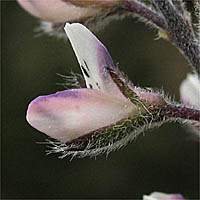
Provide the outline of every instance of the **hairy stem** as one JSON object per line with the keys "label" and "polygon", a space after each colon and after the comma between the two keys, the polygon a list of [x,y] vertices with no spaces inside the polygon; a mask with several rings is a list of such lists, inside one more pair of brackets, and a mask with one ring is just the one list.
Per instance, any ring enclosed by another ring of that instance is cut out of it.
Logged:
{"label": "hairy stem", "polygon": [[135,0],[124,0],[123,5],[123,9],[129,12],[134,13],[143,18],[147,21],[151,23],[153,25],[160,29],[166,30],[167,27],[165,21],[162,16],[159,15],[149,7]]}
{"label": "hairy stem", "polygon": [[177,9],[177,11],[178,9],[180,13],[181,11],[181,14],[184,14],[184,8],[183,8],[181,0],[172,0],[172,2]]}
{"label": "hairy stem", "polygon": [[191,108],[178,105],[167,104],[163,110],[164,115],[169,118],[181,119],[186,120],[190,120],[200,122],[200,110],[193,109]]}
{"label": "hairy stem", "polygon": [[198,40],[198,44],[200,47],[200,0],[195,0],[194,3],[195,17],[196,15],[197,22],[195,26],[196,30],[196,36]]}
{"label": "hairy stem", "polygon": [[195,36],[193,29],[188,24],[184,17],[177,12],[177,10],[169,0],[162,1],[160,0],[153,0],[154,4],[156,5],[163,15],[165,19],[167,26],[167,31],[169,35],[169,39],[175,44],[177,48],[181,50],[181,51],[185,56],[194,68],[198,75],[200,76],[200,49],[199,45],[198,40]]}

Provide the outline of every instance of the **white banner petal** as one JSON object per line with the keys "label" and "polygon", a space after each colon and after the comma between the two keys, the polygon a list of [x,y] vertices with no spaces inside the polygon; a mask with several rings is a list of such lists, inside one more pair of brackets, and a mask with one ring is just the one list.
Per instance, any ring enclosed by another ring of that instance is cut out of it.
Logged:
{"label": "white banner petal", "polygon": [[78,23],[68,24],[67,22],[65,29],[67,35],[70,41],[79,63],[82,72],[86,81],[87,88],[91,88],[105,91],[107,93],[124,98],[123,94],[121,93],[119,89],[110,76],[109,72],[107,71],[106,67],[110,67],[114,70],[116,70],[112,59],[109,53],[103,44],[84,26]]}

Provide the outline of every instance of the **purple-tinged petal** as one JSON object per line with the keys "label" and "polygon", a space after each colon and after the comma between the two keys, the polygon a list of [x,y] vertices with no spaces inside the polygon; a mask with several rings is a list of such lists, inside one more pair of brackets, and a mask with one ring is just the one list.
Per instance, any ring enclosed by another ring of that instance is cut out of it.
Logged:
{"label": "purple-tinged petal", "polygon": [[185,199],[182,195],[178,194],[169,194],[158,192],[154,192],[149,195],[145,195],[143,196],[143,200],[185,200]]}
{"label": "purple-tinged petal", "polygon": [[110,125],[130,116],[137,112],[136,110],[136,106],[127,100],[122,101],[120,98],[116,98],[101,91],[88,89],[81,89],[67,90],[50,95],[46,96],[41,96],[37,98],[31,102],[28,108],[27,115],[27,120],[31,126],[53,138],[60,140],[64,142],[69,142],[79,137],[87,134],[97,129]]}
{"label": "purple-tinged petal", "polygon": [[82,72],[86,81],[87,88],[99,89],[107,93],[124,98],[123,94],[122,94],[117,86],[113,81],[109,73],[106,68],[112,68],[112,70],[116,70],[112,59],[109,53],[103,44],[84,26],[78,23],[70,24],[66,23],[65,30],[67,35],[70,41],[79,63]]}
{"label": "purple-tinged petal", "polygon": [[71,3],[67,1],[59,0],[18,0],[19,4],[26,10],[33,15],[46,21],[48,21],[56,23],[61,23],[79,21],[87,19],[87,18],[95,16],[100,13],[101,10],[98,8],[82,7],[76,6]]}
{"label": "purple-tinged petal", "polygon": [[185,200],[185,199],[182,195],[178,194],[172,194],[168,196],[172,199],[170,200]]}

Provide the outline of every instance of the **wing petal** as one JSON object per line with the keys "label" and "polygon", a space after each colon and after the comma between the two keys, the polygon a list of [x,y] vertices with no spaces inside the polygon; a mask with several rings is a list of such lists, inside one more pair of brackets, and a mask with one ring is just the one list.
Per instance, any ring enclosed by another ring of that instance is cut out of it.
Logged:
{"label": "wing petal", "polygon": [[130,116],[136,108],[133,104],[128,101],[124,102],[110,95],[108,95],[101,91],[84,88],[85,89],[79,89],[67,90],[50,95],[46,96],[41,96],[37,98],[31,102],[28,108],[27,115],[27,120],[31,126],[53,138],[66,142],[69,142],[79,137],[89,133],[95,130],[112,124],[120,120]]}

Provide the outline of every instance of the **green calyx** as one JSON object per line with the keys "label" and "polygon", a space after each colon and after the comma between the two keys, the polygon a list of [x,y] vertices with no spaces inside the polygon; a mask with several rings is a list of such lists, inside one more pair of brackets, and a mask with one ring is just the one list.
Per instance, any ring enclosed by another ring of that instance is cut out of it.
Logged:
{"label": "green calyx", "polygon": [[142,115],[136,117],[124,119],[116,123],[106,127],[101,128],[90,133],[87,136],[81,137],[68,144],[66,144],[62,152],[63,156],[70,155],[80,157],[84,157],[88,156],[93,157],[98,155],[102,153],[108,153],[116,150],[124,146],[135,138],[143,131],[151,127],[162,123],[164,117],[155,113],[150,114]]}
{"label": "green calyx", "polygon": [[[84,157],[89,156],[91,157],[96,156],[102,153],[107,153],[118,149],[125,145],[139,135],[143,131],[153,126],[158,125],[165,121],[165,117],[162,113],[160,108],[153,105],[153,106],[142,100],[140,98],[134,91],[127,81],[124,80],[119,74],[119,73],[107,67],[106,67],[111,77],[116,84],[119,88],[123,95],[133,103],[138,108],[137,114],[134,113],[131,117],[123,119],[115,123],[105,127],[103,127],[87,134],[70,142],[65,144],[61,143],[58,145],[52,144],[54,145],[53,149],[48,152],[52,153],[59,152],[63,154],[61,157],[64,157],[69,155],[79,157]],[[73,73],[71,77],[63,77],[68,80],[67,85],[80,86],[81,77]]]}

